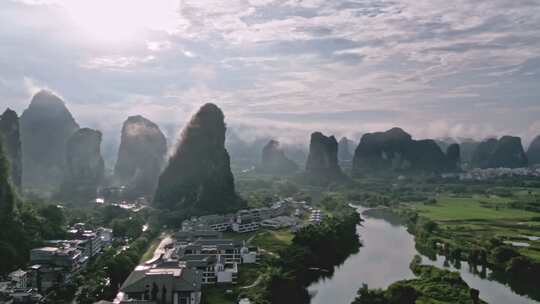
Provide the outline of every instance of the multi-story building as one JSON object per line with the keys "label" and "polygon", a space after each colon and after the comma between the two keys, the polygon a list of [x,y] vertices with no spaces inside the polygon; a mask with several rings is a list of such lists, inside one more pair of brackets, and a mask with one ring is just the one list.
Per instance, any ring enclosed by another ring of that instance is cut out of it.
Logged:
{"label": "multi-story building", "polygon": [[164,263],[163,265],[139,266],[132,272],[120,288],[121,292],[117,298],[120,304],[136,303],[145,304],[161,303],[162,304],[200,304],[201,296],[202,272],[198,270],[178,267],[171,267]]}
{"label": "multi-story building", "polygon": [[68,231],[72,240],[80,240],[78,246],[85,256],[91,257],[95,256],[100,253],[102,249],[107,243],[104,242],[104,235],[110,239],[112,235],[112,230],[110,235],[108,234],[108,230],[104,228],[100,228],[95,232],[92,230],[85,229],[84,223],[77,223]]}
{"label": "multi-story building", "polygon": [[113,237],[113,233],[112,229],[108,228],[101,227],[97,229],[97,234],[100,236],[103,248],[104,247],[108,246],[112,243]]}
{"label": "multi-story building", "polygon": [[183,267],[199,270],[202,274],[202,284],[208,285],[213,284],[236,284],[238,275],[238,263],[234,262],[227,262],[223,256],[219,256],[202,254],[200,255],[192,255],[183,257],[180,263]]}
{"label": "multi-story building", "polygon": [[43,247],[41,248],[36,248],[31,250],[30,255],[30,260],[31,264],[36,265],[51,265],[64,268],[68,271],[77,271],[80,265],[81,251],[75,248],[69,247],[65,248],[53,247]]}
{"label": "multi-story building", "polygon": [[85,259],[82,256],[81,251],[72,247],[43,247],[41,248],[36,248],[31,250],[30,255],[30,261],[32,266],[29,269],[31,286],[36,288],[41,292],[45,291],[49,288],[63,284],[70,281],[81,269]]}
{"label": "multi-story building", "polygon": [[221,233],[212,231],[181,231],[176,234],[176,243],[174,247],[173,252],[170,256],[172,259],[181,260],[194,255],[206,255],[223,258],[226,263],[255,263],[254,258],[257,254],[255,248],[247,248],[243,241],[227,239],[223,239]]}
{"label": "multi-story building", "polygon": [[289,198],[275,203],[270,207],[240,210],[236,214],[218,215],[211,215],[194,218],[187,220],[182,223],[182,229],[187,231],[204,230],[208,230],[209,229],[222,232],[230,230],[240,233],[243,233],[255,231],[259,229],[263,221],[278,217],[287,215],[294,212],[294,208],[301,208],[305,206],[305,202],[296,202]]}
{"label": "multi-story building", "polygon": [[278,229],[295,226],[298,222],[295,218],[287,216],[280,216],[275,218],[263,220],[260,225],[263,227],[273,229]]}
{"label": "multi-story building", "polygon": [[258,230],[260,226],[260,222],[255,220],[241,220],[243,221],[233,223],[232,228],[233,231],[239,233],[246,233],[256,231]]}
{"label": "multi-story building", "polygon": [[182,224],[183,230],[212,230],[222,232],[232,229],[232,223],[234,222],[235,214],[229,214],[227,215],[208,215],[190,219],[183,222]]}
{"label": "multi-story building", "polygon": [[180,245],[176,247],[173,256],[181,260],[189,256],[196,255],[208,255],[216,257],[221,256],[228,262],[242,263],[241,250],[243,246],[241,241],[222,239],[200,239],[185,245]]}

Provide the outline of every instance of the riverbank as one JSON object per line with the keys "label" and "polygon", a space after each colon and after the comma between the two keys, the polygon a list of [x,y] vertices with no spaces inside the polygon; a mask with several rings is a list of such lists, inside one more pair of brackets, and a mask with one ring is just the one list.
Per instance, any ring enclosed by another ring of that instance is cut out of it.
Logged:
{"label": "riverbank", "polygon": [[[362,214],[363,222],[357,229],[364,245],[358,253],[351,256],[340,266],[335,269],[333,276],[315,283],[308,288],[313,297],[310,304],[341,303],[350,303],[356,298],[358,289],[364,283],[371,288],[380,288],[385,289],[397,282],[405,280],[419,283],[418,290],[430,285],[429,280],[413,281],[419,279],[408,266],[415,255],[422,255],[422,265],[433,266],[442,271],[452,271],[462,278],[465,283],[471,287],[480,291],[480,299],[495,304],[518,304],[534,303],[531,299],[518,295],[507,286],[494,280],[489,276],[490,272],[486,269],[486,276],[482,277],[481,272],[467,267],[466,263],[458,268],[436,256],[433,261],[419,251],[413,235],[408,232],[406,226],[407,220],[390,209],[372,209]],[[440,287],[441,293],[445,289]]]}
{"label": "riverbank", "polygon": [[358,251],[360,244],[356,228],[360,221],[359,215],[355,212],[351,212],[347,215],[327,218],[317,225],[311,225],[301,229],[295,233],[292,243],[278,252],[277,257],[268,259],[262,272],[260,282],[255,287],[242,291],[241,296],[250,299],[252,303],[259,304],[275,303],[286,304],[301,304],[310,302],[310,297],[307,288],[310,284],[322,277],[330,277],[335,266],[344,262],[350,254]]}
{"label": "riverbank", "polygon": [[[464,261],[474,272],[478,268],[485,269],[477,271],[479,275],[509,286],[516,293],[527,296],[540,302],[540,294],[535,282],[539,280],[540,264],[538,257],[540,250],[540,243],[537,237],[540,226],[537,221],[538,213],[521,209],[514,208],[516,197],[512,200],[493,195],[473,195],[457,197],[440,196],[434,202],[426,203],[402,204],[397,210],[408,219],[408,230],[415,235],[417,247],[426,255],[434,259],[439,255],[443,256],[447,264],[461,265]],[[490,274],[486,274],[485,268],[492,270]],[[526,196],[531,195],[527,192]]]}
{"label": "riverbank", "polygon": [[441,269],[433,266],[423,265],[421,256],[416,255],[413,259],[410,265],[411,270],[417,278],[413,279],[399,281],[394,283],[384,290],[380,289],[371,289],[365,284],[359,289],[357,298],[351,304],[371,304],[375,303],[380,304],[410,304],[437,303],[442,304],[467,303],[476,304],[487,303],[479,299],[479,291],[475,289],[470,288],[465,281],[461,278],[459,273]]}

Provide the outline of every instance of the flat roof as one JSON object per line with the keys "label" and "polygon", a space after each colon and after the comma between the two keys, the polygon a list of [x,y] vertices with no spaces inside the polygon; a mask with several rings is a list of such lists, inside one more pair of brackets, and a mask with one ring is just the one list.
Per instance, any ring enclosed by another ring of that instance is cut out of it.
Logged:
{"label": "flat roof", "polygon": [[34,251],[42,251],[55,252],[59,250],[59,248],[55,247],[42,247],[40,248],[35,248],[31,250]]}

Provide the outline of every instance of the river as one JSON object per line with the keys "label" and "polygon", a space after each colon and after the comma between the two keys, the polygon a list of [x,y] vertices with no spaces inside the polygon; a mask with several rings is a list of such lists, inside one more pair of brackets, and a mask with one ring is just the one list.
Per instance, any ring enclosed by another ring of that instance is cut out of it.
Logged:
{"label": "river", "polygon": [[[385,288],[397,281],[416,277],[409,268],[410,261],[418,252],[415,248],[414,237],[408,233],[402,222],[396,215],[387,212],[367,211],[362,208],[358,208],[364,220],[357,230],[363,245],[359,252],[350,256],[342,265],[336,267],[334,274],[331,278],[322,279],[309,286],[308,290],[313,296],[310,304],[348,304],[353,301],[363,282],[371,288]],[[465,262],[460,269],[452,267],[445,268],[454,271],[458,271],[470,287],[480,290],[480,298],[492,304],[521,304],[540,303],[516,294],[507,286],[495,281],[483,278],[471,271]],[[444,258],[439,256],[436,261],[431,261],[426,257],[422,255],[423,263],[443,268]]]}

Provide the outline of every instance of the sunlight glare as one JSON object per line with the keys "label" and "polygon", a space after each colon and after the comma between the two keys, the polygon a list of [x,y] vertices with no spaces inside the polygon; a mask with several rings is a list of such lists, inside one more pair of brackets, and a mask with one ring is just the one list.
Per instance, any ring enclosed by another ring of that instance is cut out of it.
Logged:
{"label": "sunlight glare", "polygon": [[82,35],[93,40],[109,43],[120,43],[132,40],[142,33],[146,30],[159,30],[169,32],[173,30],[178,21],[178,11],[179,1],[175,0],[155,0],[151,1],[143,0],[71,0],[63,2],[63,6],[67,11],[75,26],[82,31]]}

